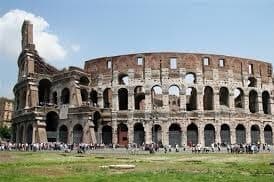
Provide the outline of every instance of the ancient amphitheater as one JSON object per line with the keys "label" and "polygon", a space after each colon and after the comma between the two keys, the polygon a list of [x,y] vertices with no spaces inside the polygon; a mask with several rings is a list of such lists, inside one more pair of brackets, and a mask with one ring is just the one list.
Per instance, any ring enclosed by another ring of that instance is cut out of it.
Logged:
{"label": "ancient amphitheater", "polygon": [[14,139],[17,143],[52,142],[77,143],[97,143],[127,145],[128,143],[145,144],[151,143],[188,145],[200,143],[206,146],[216,143],[264,143],[273,144],[273,115],[274,111],[272,65],[266,62],[242,58],[220,55],[168,52],[133,54],[98,58],[86,61],[83,69],[75,67],[59,70],[44,62],[35,49],[33,42],[32,25],[29,21],[25,21],[22,27],[22,51],[18,59],[18,81],[14,88],[16,109],[13,121],[13,133]]}

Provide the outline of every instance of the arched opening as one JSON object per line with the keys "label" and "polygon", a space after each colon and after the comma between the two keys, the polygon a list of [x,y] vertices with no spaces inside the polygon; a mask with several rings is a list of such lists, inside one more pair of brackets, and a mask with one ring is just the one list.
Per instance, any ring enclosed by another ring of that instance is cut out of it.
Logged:
{"label": "arched opening", "polygon": [[125,124],[121,123],[118,125],[117,133],[118,135],[118,144],[121,146],[127,146],[128,144],[128,128]]}
{"label": "arched opening", "polygon": [[21,143],[22,144],[24,140],[23,141],[24,133],[24,126],[21,126],[19,130],[19,143]]}
{"label": "arched opening", "polygon": [[251,128],[251,143],[254,144],[260,143],[260,130],[258,125],[252,125]]}
{"label": "arched opening", "polygon": [[244,93],[242,89],[238,88],[237,87],[234,91],[234,102],[235,108],[244,108]]}
{"label": "arched opening", "polygon": [[194,123],[190,123],[192,124],[188,125],[187,130],[187,145],[190,146],[197,145],[198,143],[198,128]]}
{"label": "arched opening", "polygon": [[62,90],[61,97],[62,104],[69,104],[70,102],[70,90],[67,88],[65,88]]}
{"label": "arched opening", "polygon": [[120,75],[119,73],[118,80],[119,84],[122,85],[128,85],[128,80],[129,78],[127,74],[121,73]]}
{"label": "arched opening", "polygon": [[161,145],[162,143],[162,130],[160,125],[158,124],[156,124],[152,126],[152,141],[153,143]]}
{"label": "arched opening", "polygon": [[245,128],[242,124],[238,124],[236,128],[236,143],[238,144],[242,144],[246,143],[246,133]]}
{"label": "arched opening", "polygon": [[195,88],[191,87],[189,87],[188,89],[187,87],[186,94],[186,107],[187,111],[190,111],[197,110],[197,92]]}
{"label": "arched opening", "polygon": [[81,85],[88,86],[90,82],[88,78],[89,77],[83,76],[82,76],[79,81],[80,86]]}
{"label": "arched opening", "polygon": [[50,94],[51,82],[47,79],[43,79],[39,81],[38,91],[39,97],[39,105],[41,105],[41,106],[46,104],[49,103],[50,99]]}
{"label": "arched opening", "polygon": [[119,106],[119,110],[128,110],[128,93],[127,89],[123,88],[120,88],[118,91]]}
{"label": "arched opening", "polygon": [[82,89],[80,90],[81,92],[81,96],[83,104],[87,103],[88,99],[88,93],[86,89]]}
{"label": "arched opening", "polygon": [[98,95],[96,91],[94,90],[92,90],[90,94],[91,105],[93,106],[97,106],[98,99]]}
{"label": "arched opening", "polygon": [[66,126],[64,125],[62,125],[59,129],[59,142],[63,143],[67,143],[68,141],[68,130]]}
{"label": "arched opening", "polygon": [[58,100],[56,99],[58,99],[56,90],[55,92],[53,92],[52,96],[53,104],[57,105],[58,104]]}
{"label": "arched opening", "polygon": [[221,139],[221,144],[225,146],[228,144],[231,144],[230,129],[230,127],[226,124],[222,124],[221,127],[220,135]]}
{"label": "arched opening", "polygon": [[214,100],[213,89],[211,87],[207,86],[206,86],[204,90],[203,103],[204,101],[204,110],[212,110],[214,109],[213,104],[214,104]]}
{"label": "arched opening", "polygon": [[159,86],[156,86],[152,87],[151,93],[152,105],[153,108],[161,107],[163,106],[162,93],[162,88]]}
{"label": "arched opening", "polygon": [[169,145],[172,145],[170,146],[175,147],[175,146],[177,143],[180,147],[181,145],[182,138],[182,134],[181,127],[178,125],[180,124],[173,123],[175,124],[171,124],[169,128]]}
{"label": "arched opening", "polygon": [[112,107],[111,102],[112,104],[112,92],[110,88],[106,88],[103,93],[104,107],[105,108],[111,108]]}
{"label": "arched opening", "polygon": [[227,88],[226,87],[222,87],[220,88],[219,97],[220,105],[229,107],[229,92]]}
{"label": "arched opening", "polygon": [[107,125],[105,125],[102,129],[102,143],[106,145],[112,144],[112,127]]}
{"label": "arched opening", "polygon": [[29,145],[30,144],[32,143],[33,135],[33,128],[32,124],[29,124],[27,128],[27,132],[26,141]]}
{"label": "arched opening", "polygon": [[180,107],[180,90],[178,86],[174,85],[172,86],[170,86],[168,91],[169,93],[169,107],[171,111],[178,111]]}
{"label": "arched opening", "polygon": [[57,129],[59,118],[58,114],[56,112],[52,111],[48,113],[47,112],[46,119],[46,126],[47,138],[48,142],[56,142],[57,138]]}
{"label": "arched opening", "polygon": [[73,129],[73,143],[77,144],[82,143],[83,137],[83,128],[80,124],[76,124]]}
{"label": "arched opening", "polygon": [[271,114],[271,107],[270,103],[271,104],[270,100],[270,96],[268,92],[266,91],[265,90],[262,94],[262,101],[264,114]]}
{"label": "arched opening", "polygon": [[256,91],[252,90],[251,90],[249,94],[249,109],[251,113],[255,113],[258,112],[258,95]]}
{"label": "arched opening", "polygon": [[99,135],[98,129],[99,125],[99,124],[101,117],[100,113],[97,111],[93,114],[93,118],[94,130],[96,138],[97,143],[98,142],[102,140],[99,139],[101,139]]}
{"label": "arched opening", "polygon": [[144,110],[145,108],[145,94],[142,86],[138,86],[136,87],[135,87],[134,91],[135,107],[136,110]]}
{"label": "arched opening", "polygon": [[256,87],[257,86],[257,82],[256,78],[252,77],[249,77],[248,80],[248,87]]}
{"label": "arched opening", "polygon": [[196,82],[196,77],[195,73],[190,73],[192,72],[188,73],[185,75],[185,76],[184,80],[186,84],[195,84]]}
{"label": "arched opening", "polygon": [[211,124],[207,124],[204,129],[204,136],[205,142],[205,146],[211,146],[212,143],[215,143],[215,129],[213,125]]}
{"label": "arched opening", "polygon": [[143,125],[140,123],[136,123],[134,126],[134,143],[138,145],[142,145],[145,141],[145,134]]}
{"label": "arched opening", "polygon": [[273,136],[272,129],[270,125],[266,125],[264,129],[264,133],[265,143],[271,145],[273,144]]}

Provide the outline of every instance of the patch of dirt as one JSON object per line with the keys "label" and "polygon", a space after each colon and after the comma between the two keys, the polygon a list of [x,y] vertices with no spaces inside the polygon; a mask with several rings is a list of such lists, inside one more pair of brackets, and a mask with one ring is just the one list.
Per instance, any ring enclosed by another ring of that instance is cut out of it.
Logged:
{"label": "patch of dirt", "polygon": [[6,153],[0,153],[0,163],[9,162],[13,161],[14,157],[10,154]]}
{"label": "patch of dirt", "polygon": [[68,173],[65,170],[56,168],[46,168],[48,169],[42,168],[28,168],[30,169],[26,169],[25,168],[24,173],[32,175],[43,176],[50,176],[54,177],[59,176],[64,176]]}

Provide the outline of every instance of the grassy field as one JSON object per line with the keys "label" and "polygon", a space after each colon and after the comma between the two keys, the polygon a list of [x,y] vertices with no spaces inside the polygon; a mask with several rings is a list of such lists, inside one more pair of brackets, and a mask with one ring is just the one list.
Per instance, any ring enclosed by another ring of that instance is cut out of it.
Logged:
{"label": "grassy field", "polygon": [[[265,182],[269,181],[274,182],[274,166],[269,164],[274,161],[274,154],[242,154],[238,155],[228,154],[181,154],[179,153],[173,154],[131,155],[127,154],[75,154],[55,153],[47,152],[43,153],[11,152],[0,152],[0,181],[6,182],[11,181],[21,182],[26,181],[100,181],[119,181],[123,182],[138,181],[146,182],[157,181],[163,181],[167,182],[174,181],[229,181],[261,181]],[[103,168],[102,166],[112,165],[110,164],[131,164],[136,165],[136,169],[122,170]]]}

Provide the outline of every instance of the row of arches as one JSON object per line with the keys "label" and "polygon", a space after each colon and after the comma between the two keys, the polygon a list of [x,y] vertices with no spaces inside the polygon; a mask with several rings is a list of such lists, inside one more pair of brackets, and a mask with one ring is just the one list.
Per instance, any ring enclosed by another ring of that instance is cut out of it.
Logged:
{"label": "row of arches", "polygon": [[[183,132],[181,127],[178,123],[174,123],[169,126],[168,131],[168,144],[175,146],[176,144],[181,145],[183,137]],[[187,126],[186,131],[186,142],[188,146],[193,145],[200,143],[199,138],[199,130],[196,124],[192,123]],[[210,124],[204,125],[203,131],[204,135],[203,136],[205,146],[209,146],[216,141],[216,131],[214,125]],[[146,134],[145,129],[142,123],[136,123],[133,127],[133,143],[136,143],[138,145],[142,145],[145,141],[145,136]],[[117,143],[122,146],[126,146],[129,141],[128,136],[129,138],[128,128],[125,123],[120,123],[117,127]],[[106,125],[102,127],[101,134],[101,142],[107,145],[112,143],[113,139],[113,127]],[[164,135],[161,124],[154,124],[151,129],[151,134],[152,142],[162,144],[162,136]],[[219,133],[222,144],[231,144],[231,129],[228,124],[222,124]],[[235,129],[236,143],[247,143],[247,133],[245,126],[241,124],[238,124]],[[79,143],[83,142],[83,133],[84,133],[82,125],[78,124],[73,126],[72,135],[72,143]],[[257,143],[261,141],[260,129],[258,125],[252,125],[250,129],[250,133],[251,143]],[[68,129],[66,125],[61,125],[58,130],[58,134],[59,142],[67,143],[69,135]],[[273,133],[272,129],[270,125],[267,125],[263,128],[264,138],[265,143],[269,144],[273,144]],[[33,126],[31,124],[27,126],[26,137],[26,143],[32,143]],[[19,132],[19,142],[22,143],[23,139],[24,126],[21,126]]]}
{"label": "row of arches", "polygon": [[[168,89],[169,101],[169,105],[171,110],[178,110],[181,104],[180,101],[180,89],[177,85],[173,85]],[[197,110],[197,91],[195,87],[190,87],[186,89],[186,110],[188,111]],[[209,86],[205,86],[203,94],[203,104],[204,110],[214,110],[214,95],[213,88]],[[163,95],[162,88],[158,85],[151,88],[151,102],[153,108],[158,108],[163,106]],[[136,86],[134,92],[135,110],[143,110],[145,107],[145,95],[144,90],[142,86]],[[231,103],[230,102],[230,94],[228,88],[222,86],[219,90],[219,102],[220,106],[229,108]],[[119,110],[128,110],[128,90],[125,88],[120,88],[118,91]],[[259,111],[258,92],[252,89],[249,93],[249,109],[251,113],[255,113]],[[234,104],[235,108],[245,108],[245,98],[243,90],[240,88],[236,88],[234,92]],[[266,91],[262,91],[262,100],[263,110],[264,114],[271,114],[271,107],[270,94]],[[110,108],[112,101],[112,92],[110,88],[106,88],[103,93],[104,103],[104,108]]]}

